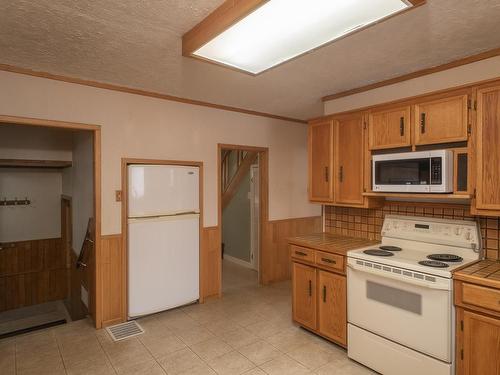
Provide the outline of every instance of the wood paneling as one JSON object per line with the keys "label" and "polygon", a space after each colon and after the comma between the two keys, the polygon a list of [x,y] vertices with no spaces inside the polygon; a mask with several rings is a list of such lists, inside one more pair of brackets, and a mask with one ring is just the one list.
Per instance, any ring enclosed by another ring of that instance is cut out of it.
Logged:
{"label": "wood paneling", "polygon": [[369,138],[369,149],[373,150],[403,147],[407,147],[411,146],[411,106],[403,106],[371,111],[369,114],[368,128]]}
{"label": "wood paneling", "polygon": [[49,239],[4,243],[0,252],[0,311],[3,311],[66,298],[69,294],[68,279],[69,255],[65,249],[60,238]]}
{"label": "wood paneling", "polygon": [[352,89],[322,97],[322,101],[324,102],[336,99],[371,90],[377,88],[390,85],[419,77],[438,72],[479,61],[500,55],[500,48],[496,48],[491,50],[483,52],[463,58],[441,65],[416,71],[393,78]]}
{"label": "wood paneling", "polygon": [[261,280],[263,284],[290,279],[291,275],[291,264],[288,243],[288,238],[310,233],[322,231],[322,222],[321,217],[308,217],[306,218],[300,218],[274,221],[270,221],[264,226],[264,230],[262,234],[261,259]]}
{"label": "wood paneling", "polygon": [[318,270],[318,283],[319,293],[318,316],[318,329],[321,334],[345,346],[347,342],[347,282],[346,277],[329,272]]}
{"label": "wood paneling", "polygon": [[309,124],[308,137],[309,171],[309,197],[310,201],[329,202],[333,201],[334,196],[333,187],[334,171],[333,138],[333,123],[330,119],[325,121],[315,122]]}
{"label": "wood paneling", "polygon": [[475,203],[475,207],[480,215],[482,209],[489,210],[494,210],[500,212],[500,122],[500,85],[482,88],[477,91],[477,115],[476,156],[477,160],[476,169],[476,190],[477,194]]}
{"label": "wood paneling", "polygon": [[416,145],[437,144],[451,142],[467,141],[468,137],[468,95],[459,95],[432,100],[424,102],[420,102],[415,105],[414,126],[414,137]]}
{"label": "wood paneling", "polygon": [[292,281],[292,312],[294,321],[308,328],[315,330],[317,327],[317,286],[316,269],[312,267],[294,262],[292,266],[293,274]]}
{"label": "wood paneling", "polygon": [[202,298],[213,296],[220,296],[222,287],[221,284],[221,248],[219,228],[217,227],[208,227],[202,229],[201,236],[200,270],[200,294]]}
{"label": "wood paneling", "polygon": [[107,326],[127,320],[124,296],[124,288],[127,286],[123,284],[124,261],[122,239],[122,235],[106,235],[101,237],[101,254],[102,284],[100,288],[102,292],[102,325]]}

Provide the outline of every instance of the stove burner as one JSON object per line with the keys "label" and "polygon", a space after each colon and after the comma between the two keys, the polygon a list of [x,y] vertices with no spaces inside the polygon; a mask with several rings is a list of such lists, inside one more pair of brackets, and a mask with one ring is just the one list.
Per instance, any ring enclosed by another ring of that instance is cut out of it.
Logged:
{"label": "stove burner", "polygon": [[402,249],[402,248],[395,246],[384,245],[379,247],[381,250],[390,251],[401,251]]}
{"label": "stove burner", "polygon": [[452,254],[430,254],[432,255],[428,255],[427,258],[432,260],[446,262],[460,262],[464,259],[462,257]]}
{"label": "stove burner", "polygon": [[421,265],[437,268],[445,268],[449,266],[449,265],[443,262],[432,260],[427,260],[423,261],[419,261],[418,263]]}
{"label": "stove burner", "polygon": [[392,252],[378,249],[369,249],[363,251],[365,254],[377,256],[393,256],[394,254]]}

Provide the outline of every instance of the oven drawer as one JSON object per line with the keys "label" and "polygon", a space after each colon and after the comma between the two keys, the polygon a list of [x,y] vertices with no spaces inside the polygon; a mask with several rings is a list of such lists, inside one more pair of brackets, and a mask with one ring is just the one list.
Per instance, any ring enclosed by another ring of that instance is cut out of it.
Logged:
{"label": "oven drawer", "polygon": [[493,289],[485,287],[466,283],[462,283],[462,292],[461,299],[463,303],[480,307],[498,312],[500,312],[500,290]]}
{"label": "oven drawer", "polygon": [[312,263],[314,263],[314,250],[294,245],[290,245],[291,257],[295,259]]}
{"label": "oven drawer", "polygon": [[315,259],[315,263],[320,266],[330,268],[335,270],[344,271],[344,257],[340,255],[334,254],[318,251],[316,251]]}

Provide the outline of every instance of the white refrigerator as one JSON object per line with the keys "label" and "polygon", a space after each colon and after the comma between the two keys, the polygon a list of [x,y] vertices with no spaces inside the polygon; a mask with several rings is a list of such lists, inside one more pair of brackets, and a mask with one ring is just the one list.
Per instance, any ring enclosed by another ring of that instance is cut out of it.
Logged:
{"label": "white refrigerator", "polygon": [[128,165],[128,318],[135,318],[184,305],[199,300],[199,168],[173,165]]}

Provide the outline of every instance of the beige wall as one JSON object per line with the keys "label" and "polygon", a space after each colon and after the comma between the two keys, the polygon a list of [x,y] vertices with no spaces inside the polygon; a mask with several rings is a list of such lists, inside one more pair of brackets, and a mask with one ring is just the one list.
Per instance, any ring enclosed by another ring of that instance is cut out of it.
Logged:
{"label": "beige wall", "polygon": [[13,206],[0,206],[0,242],[9,242],[53,238],[57,238],[61,236],[60,224],[61,212],[60,198],[62,186],[62,174],[60,170],[50,169],[6,168],[0,168],[0,199],[22,199],[26,198],[31,201],[31,205]]}
{"label": "beige wall", "polygon": [[121,189],[121,157],[128,157],[204,161],[204,227],[217,225],[216,178],[217,143],[227,143],[269,147],[270,189],[269,193],[270,203],[270,220],[320,215],[320,206],[309,204],[307,196],[307,164],[306,125],[173,102],[22,75],[0,71],[0,114],[63,120],[102,125],[102,234],[120,233],[120,203],[114,201],[114,191]]}
{"label": "beige wall", "polygon": [[[32,159],[61,160],[72,160],[72,136],[71,132],[54,129],[46,129],[28,126],[2,125],[0,128],[0,158],[11,159]],[[8,91],[4,93],[4,89],[0,84],[0,93],[8,95]]]}
{"label": "beige wall", "polygon": [[94,217],[93,184],[93,137],[92,132],[86,131],[75,132],[73,136],[73,162],[71,170],[71,186],[72,206],[72,231],[73,249],[79,254],[81,248],[84,240],[89,218]]}
{"label": "beige wall", "polygon": [[415,96],[440,90],[495,78],[500,77],[500,56],[495,57],[447,70],[371,90],[341,98],[332,100],[324,103],[324,114],[327,115],[392,101],[408,97]]}

